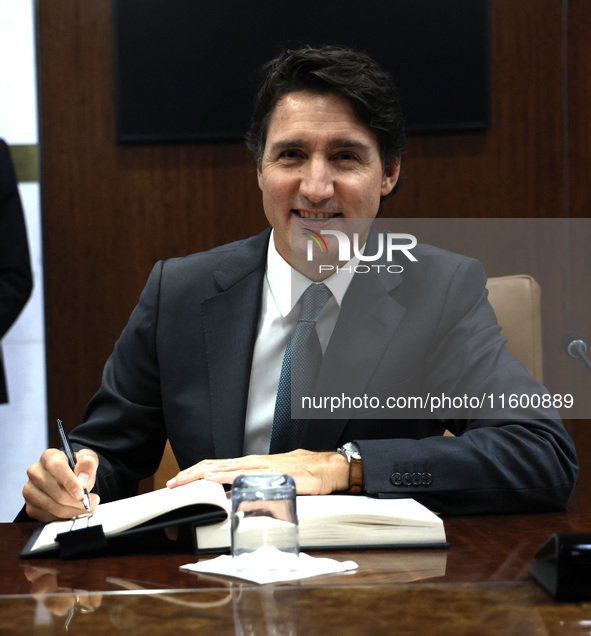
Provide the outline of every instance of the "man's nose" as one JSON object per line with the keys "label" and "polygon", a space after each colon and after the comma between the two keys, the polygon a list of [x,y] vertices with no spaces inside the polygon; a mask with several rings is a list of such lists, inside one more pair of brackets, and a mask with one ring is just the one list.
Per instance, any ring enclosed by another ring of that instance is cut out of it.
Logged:
{"label": "man's nose", "polygon": [[322,159],[313,159],[304,167],[300,187],[300,193],[312,202],[317,203],[331,197],[334,193],[334,182],[331,167],[328,162]]}

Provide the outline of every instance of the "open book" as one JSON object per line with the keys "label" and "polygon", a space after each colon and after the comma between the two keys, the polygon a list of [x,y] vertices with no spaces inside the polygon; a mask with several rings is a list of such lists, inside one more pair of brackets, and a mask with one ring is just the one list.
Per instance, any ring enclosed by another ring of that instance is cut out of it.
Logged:
{"label": "open book", "polygon": [[[202,479],[173,489],[165,488],[133,497],[99,505],[91,517],[84,516],[71,520],[40,524],[20,556],[28,557],[56,552],[70,556],[108,546],[113,539],[131,536],[156,529],[189,524],[194,526],[194,546],[196,551],[225,551],[230,548],[231,538],[229,513],[231,505],[222,485]],[[355,495],[297,496],[300,545],[302,549],[327,549],[377,547],[430,547],[446,545],[445,531],[442,520],[413,499],[378,499]]]}

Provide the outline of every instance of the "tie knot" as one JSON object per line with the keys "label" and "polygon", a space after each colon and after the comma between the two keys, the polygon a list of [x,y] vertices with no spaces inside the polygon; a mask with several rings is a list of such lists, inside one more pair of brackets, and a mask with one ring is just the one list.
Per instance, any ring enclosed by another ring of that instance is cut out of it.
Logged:
{"label": "tie knot", "polygon": [[298,322],[316,322],[320,313],[331,295],[331,291],[322,283],[317,284],[312,284],[307,288],[302,296],[300,312]]}

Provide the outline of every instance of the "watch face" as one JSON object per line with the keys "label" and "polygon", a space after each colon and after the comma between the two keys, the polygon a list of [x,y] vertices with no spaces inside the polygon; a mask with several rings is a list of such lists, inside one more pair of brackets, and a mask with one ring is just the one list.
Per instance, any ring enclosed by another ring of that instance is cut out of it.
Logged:
{"label": "watch face", "polygon": [[346,454],[350,458],[360,460],[361,456],[358,445],[353,442],[349,442],[343,445],[342,449]]}

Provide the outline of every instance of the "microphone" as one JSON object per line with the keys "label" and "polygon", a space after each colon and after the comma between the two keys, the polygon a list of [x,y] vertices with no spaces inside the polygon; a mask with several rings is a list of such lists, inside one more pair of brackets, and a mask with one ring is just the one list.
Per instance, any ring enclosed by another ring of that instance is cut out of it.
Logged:
{"label": "microphone", "polygon": [[581,334],[574,331],[570,331],[563,336],[561,343],[564,350],[571,358],[580,358],[591,372],[591,362],[586,355],[589,348],[587,343]]}

